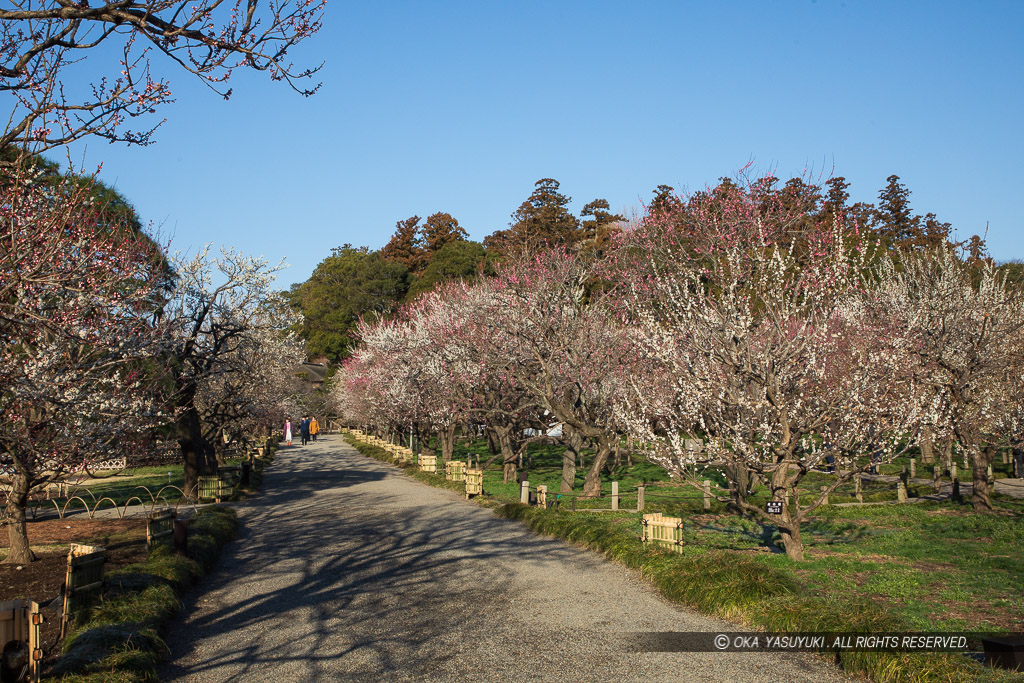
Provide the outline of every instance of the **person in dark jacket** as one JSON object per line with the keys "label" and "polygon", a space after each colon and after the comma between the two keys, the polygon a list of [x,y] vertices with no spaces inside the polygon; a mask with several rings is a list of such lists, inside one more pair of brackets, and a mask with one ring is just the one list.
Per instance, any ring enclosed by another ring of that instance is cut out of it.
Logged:
{"label": "person in dark jacket", "polygon": [[300,424],[300,428],[302,443],[302,445],[307,445],[310,440],[310,421],[309,417],[304,417]]}

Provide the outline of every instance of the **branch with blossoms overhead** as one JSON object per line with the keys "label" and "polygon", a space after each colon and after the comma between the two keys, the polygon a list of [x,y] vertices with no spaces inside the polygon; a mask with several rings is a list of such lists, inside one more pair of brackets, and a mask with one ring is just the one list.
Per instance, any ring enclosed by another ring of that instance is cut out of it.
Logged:
{"label": "branch with blossoms overhead", "polygon": [[[173,102],[169,81],[152,74],[154,56],[161,55],[227,99],[233,91],[226,85],[236,68],[267,72],[273,81],[283,81],[305,97],[316,93],[320,84],[304,86],[322,67],[300,68],[287,59],[289,51],[319,31],[327,0],[287,0],[278,4],[251,0],[143,0],[135,2],[103,2],[97,5],[67,0],[14,0],[0,10],[0,92],[10,93],[13,106],[6,128],[0,136],[0,150],[16,143],[40,153],[90,135],[131,144],[147,145],[158,124],[145,130],[125,129],[125,121],[155,113],[161,106]],[[105,47],[116,47],[118,64],[92,68],[89,73],[107,73],[87,88],[76,65],[91,58],[94,64]]]}

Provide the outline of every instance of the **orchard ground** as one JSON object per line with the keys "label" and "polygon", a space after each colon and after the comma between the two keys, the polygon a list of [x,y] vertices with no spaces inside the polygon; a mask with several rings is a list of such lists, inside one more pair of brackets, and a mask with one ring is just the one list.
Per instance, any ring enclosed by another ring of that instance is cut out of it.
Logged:
{"label": "orchard ground", "polygon": [[[671,482],[664,470],[637,455],[632,466],[623,464],[602,473],[602,500],[576,499],[577,509],[610,507],[611,481],[619,481],[620,508],[636,508],[636,486],[646,484],[645,513],[658,512],[685,519],[685,555],[719,550],[750,558],[792,578],[806,596],[852,603],[862,602],[882,605],[909,630],[989,630],[1024,631],[1024,563],[1020,562],[1019,549],[1024,546],[1024,500],[996,493],[993,514],[974,514],[967,494],[959,504],[950,498],[948,479],[940,500],[898,504],[822,506],[804,529],[808,560],[796,563],[784,556],[776,529],[731,514],[724,503],[713,501],[709,512],[703,509],[703,494],[692,487]],[[556,497],[561,476],[562,446],[530,446],[529,485],[547,484],[550,498]],[[589,517],[613,533],[624,530],[639,536],[640,528],[638,513],[603,511],[597,514],[567,513]],[[508,503],[520,499],[519,482],[503,483],[500,468],[485,471],[485,492]],[[862,499],[871,502],[896,502],[895,483],[888,481],[864,481]],[[808,505],[817,494],[818,486],[832,482],[828,474],[816,473],[804,478],[801,502]],[[456,460],[471,454],[485,462],[488,457],[485,441],[460,441],[455,449]],[[910,501],[934,495],[934,488],[922,482],[909,484]],[[830,498],[831,503],[856,502],[853,484],[838,489]],[[898,474],[910,459],[902,458],[880,468],[882,476]],[[1012,467],[996,459],[994,477],[1007,482]],[[726,479],[719,471],[709,470],[702,476],[724,487]],[[578,468],[575,491],[581,491],[585,468]],[[559,500],[560,509],[570,508],[571,498]],[[918,461],[918,475],[932,470]],[[970,482],[970,472],[962,472],[963,480]],[[766,496],[763,488],[751,497]]]}

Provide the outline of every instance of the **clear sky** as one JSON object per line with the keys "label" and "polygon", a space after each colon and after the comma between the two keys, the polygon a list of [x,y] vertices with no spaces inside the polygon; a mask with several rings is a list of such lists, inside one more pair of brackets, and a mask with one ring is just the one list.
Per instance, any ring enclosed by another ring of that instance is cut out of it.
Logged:
{"label": "clear sky", "polygon": [[805,173],[846,176],[853,200],[873,201],[893,172],[910,188],[914,211],[935,213],[965,237],[989,227],[988,244],[995,259],[1024,258],[1024,170],[1024,2],[795,1],[791,2],[497,2],[332,2],[321,31],[292,55],[300,64],[324,62],[321,93],[306,99],[261,74],[235,74],[233,98],[226,102],[186,73],[157,62],[153,70],[169,79],[178,102],[160,111],[168,119],[146,149],[93,141],[74,150],[77,159],[104,163],[101,179],[116,186],[179,249],[191,252],[208,240],[292,264],[279,280],[282,287],[305,279],[333,247],[348,243],[380,248],[401,218],[448,211],[478,240],[502,227],[542,176],[559,180],[575,211],[595,197],[605,197],[618,212],[636,211],[659,183],[697,190],[753,161],[756,169],[784,178]]}

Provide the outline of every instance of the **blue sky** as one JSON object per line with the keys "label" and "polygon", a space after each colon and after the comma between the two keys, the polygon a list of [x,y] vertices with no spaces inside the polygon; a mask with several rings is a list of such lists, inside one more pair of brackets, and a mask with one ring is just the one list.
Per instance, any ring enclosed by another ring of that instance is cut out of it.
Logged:
{"label": "blue sky", "polygon": [[1024,2],[556,2],[332,2],[328,7],[323,31],[293,52],[297,63],[324,62],[321,93],[306,99],[260,74],[235,73],[233,98],[226,102],[185,73],[158,62],[153,69],[169,79],[177,101],[159,112],[168,119],[149,148],[127,147],[94,140],[73,150],[74,159],[105,164],[100,178],[116,186],[180,250],[192,251],[208,240],[292,264],[279,280],[282,287],[305,279],[334,246],[350,243],[378,248],[386,242],[399,219],[447,210],[477,239],[503,227],[540,177],[557,178],[577,209],[600,196],[622,213],[638,209],[659,183],[696,190],[750,162],[783,178],[805,173],[846,176],[853,200],[874,201],[889,174],[898,174],[911,190],[915,212],[934,212],[965,236],[988,229],[989,251],[998,259],[1024,258],[1024,226],[1019,205],[1024,181]]}

